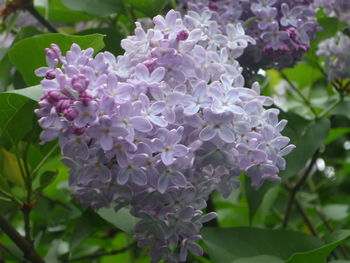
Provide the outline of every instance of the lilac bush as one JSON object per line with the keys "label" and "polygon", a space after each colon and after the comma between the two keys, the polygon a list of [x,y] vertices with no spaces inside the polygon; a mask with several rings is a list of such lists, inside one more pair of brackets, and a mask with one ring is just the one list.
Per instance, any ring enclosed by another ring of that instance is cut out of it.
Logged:
{"label": "lilac bush", "polygon": [[333,16],[345,22],[350,26],[350,2],[347,0],[315,0],[315,6],[320,7],[322,7],[324,12],[329,16]]}
{"label": "lilac bush", "polygon": [[[183,17],[177,12],[170,10],[165,17],[157,16],[153,19],[154,27],[145,31],[137,21],[135,34],[123,40],[121,44],[126,53],[116,58],[109,52],[98,53],[94,58],[92,49],[82,50],[74,43],[64,57],[58,46],[53,44],[46,51],[48,66],[37,70],[37,75],[44,78],[41,83],[44,92],[36,112],[43,130],[40,137],[43,143],[59,138],[63,156],[62,160],[70,169],[70,184],[74,197],[85,207],[96,209],[111,206],[117,210],[123,207],[130,207],[131,214],[139,219],[133,231],[140,247],[149,247],[153,263],[163,259],[167,262],[185,262],[188,252],[200,255],[203,249],[195,242],[201,239],[199,232],[203,224],[217,216],[214,212],[204,214],[202,210],[212,192],[217,189],[225,198],[240,185],[237,178],[242,172],[251,178],[253,187],[259,187],[265,180],[280,181],[279,171],[285,169],[285,157],[294,147],[281,133],[287,122],[278,120],[279,110],[270,107],[273,103],[270,98],[260,95],[260,88],[257,82],[250,88],[245,88],[242,70],[237,60],[248,46],[255,43],[255,39],[247,35],[240,23],[219,24],[209,9],[201,14],[191,11]],[[280,45],[274,40],[269,41],[272,50]],[[301,3],[303,12],[308,9],[306,3]],[[295,26],[302,28],[308,24],[304,22]],[[299,45],[305,45],[298,36]],[[261,10],[256,2],[254,9]],[[265,34],[266,39],[272,38]]]}
{"label": "lilac bush", "polygon": [[316,54],[325,58],[324,65],[326,69],[329,81],[333,81],[346,79],[350,79],[350,74],[349,70],[350,66],[350,38],[346,35],[338,31],[337,35],[331,38],[324,40],[319,43],[317,52]]}
{"label": "lilac bush", "polygon": [[[212,23],[211,19],[216,21],[218,28],[221,33],[230,35],[232,31],[235,36],[238,31],[244,32],[241,25],[239,29],[225,26],[230,23],[242,23],[242,24],[247,35],[252,37],[256,41],[256,45],[248,47],[245,51],[244,55],[239,60],[248,74],[256,74],[259,69],[280,68],[289,67],[301,59],[303,54],[309,49],[311,40],[315,37],[315,32],[320,29],[317,23],[315,15],[316,8],[312,5],[313,0],[292,0],[290,1],[282,0],[205,0],[191,1],[183,0],[181,10],[189,10],[188,15],[199,24]],[[198,13],[203,14],[202,16],[196,15]],[[247,48],[243,44],[242,48]]]}

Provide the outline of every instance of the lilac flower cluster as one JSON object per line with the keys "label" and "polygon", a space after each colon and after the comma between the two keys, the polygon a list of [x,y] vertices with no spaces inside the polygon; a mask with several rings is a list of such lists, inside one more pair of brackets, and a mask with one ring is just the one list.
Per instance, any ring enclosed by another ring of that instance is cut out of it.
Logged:
{"label": "lilac flower cluster", "polygon": [[226,198],[238,185],[237,176],[243,171],[251,178],[253,186],[258,187],[266,180],[279,181],[278,171],[285,168],[284,156],[294,148],[281,133],[286,124],[285,120],[279,121],[277,108],[264,109],[272,104],[271,99],[260,95],[259,85],[255,83],[251,89],[245,88],[241,68],[236,60],[253,39],[246,36],[241,24],[227,24],[227,35],[222,35],[218,24],[208,16],[192,12],[183,18],[172,9],[165,17],[157,16],[153,19],[155,27],[146,31],[137,22],[134,35],[123,40],[121,44],[126,53],[116,58],[108,52],[100,53],[93,57],[93,49],[81,50],[75,43],[64,57],[58,46],[53,44],[46,52],[48,67],[37,69],[36,74],[45,78],[41,82],[44,93],[37,113],[42,128],[41,141],[46,142],[59,138],[64,163],[70,168],[70,185],[73,189],[73,195],[83,206],[97,209],[112,205],[117,210],[122,207],[130,207],[131,214],[139,219],[134,231],[140,247],[149,247],[153,263],[163,259],[167,262],[185,262],[188,252],[200,255],[203,249],[195,242],[201,239],[199,232],[203,224],[217,216],[212,212],[205,215],[202,211],[211,192],[218,189]]}
{"label": "lilac flower cluster", "polygon": [[341,20],[345,22],[350,26],[350,1],[346,0],[315,0],[315,6],[318,7],[323,7],[323,10],[327,15],[336,17]]}
{"label": "lilac flower cluster", "polygon": [[[248,48],[239,61],[246,71],[250,70],[250,74],[255,74],[259,69],[278,68],[282,68],[292,66],[296,61],[300,60],[303,54],[309,49],[310,43],[310,39],[314,38],[316,30],[319,30],[315,16],[315,8],[311,5],[314,0],[206,0],[200,0],[194,1],[182,0],[182,10],[186,10],[191,18],[196,20],[200,23],[205,23],[210,17],[219,23],[221,32],[230,35],[231,31],[225,27],[226,24],[240,22],[244,24],[246,34],[252,37],[256,40],[257,44]],[[198,13],[202,13],[201,18],[195,15],[194,11]]]}
{"label": "lilac flower cluster", "polygon": [[326,69],[328,76],[329,81],[342,80],[346,79],[350,79],[350,70],[349,72],[350,64],[350,38],[344,34],[339,31],[336,36],[332,38],[327,39],[319,43],[317,52],[316,54],[325,58],[324,65]]}

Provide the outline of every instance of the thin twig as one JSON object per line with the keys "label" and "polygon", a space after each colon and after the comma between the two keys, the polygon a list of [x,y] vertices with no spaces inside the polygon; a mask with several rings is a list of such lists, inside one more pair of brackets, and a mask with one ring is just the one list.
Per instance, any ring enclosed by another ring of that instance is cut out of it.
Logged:
{"label": "thin twig", "polygon": [[58,142],[46,155],[35,168],[32,172],[32,173],[33,178],[42,166],[47,160],[56,149],[58,146]]}
{"label": "thin twig", "polygon": [[42,193],[39,193],[39,197],[40,197],[47,200],[49,202],[53,204],[59,205],[60,206],[69,211],[72,211],[72,208],[68,205],[63,202],[60,201],[47,196]]}
{"label": "thin twig", "polygon": [[39,256],[31,243],[30,243],[18,233],[14,227],[7,221],[7,219],[0,214],[0,227],[7,236],[22,250],[24,257],[25,258],[29,261],[33,263],[45,263],[43,259]]}
{"label": "thin twig", "polygon": [[86,260],[90,260],[98,258],[105,256],[115,255],[118,254],[123,253],[136,246],[136,242],[134,242],[124,248],[116,250],[108,251],[110,252],[103,251],[99,251],[95,253],[88,255],[75,258],[74,258],[68,261],[70,262],[73,262]]}
{"label": "thin twig", "polygon": [[0,242],[0,249],[1,249],[12,256],[12,257],[17,258],[19,259],[20,257],[12,252],[6,245]]}
{"label": "thin twig", "polygon": [[319,118],[323,118],[325,116],[334,109],[337,105],[343,101],[343,96],[339,96],[341,97],[335,102],[331,105],[319,115]]}
{"label": "thin twig", "polygon": [[312,221],[308,215],[305,209],[297,198],[295,198],[294,201],[296,205],[296,206],[303,218],[306,224],[310,231],[315,237],[319,237],[319,236],[316,229],[313,224]]}
{"label": "thin twig", "polygon": [[293,204],[295,200],[297,192],[298,192],[303,185],[310,174],[315,163],[317,159],[319,150],[317,150],[312,157],[312,158],[308,166],[298,182],[295,185],[295,186],[290,189],[290,197],[287,206],[283,223],[283,228],[287,228],[288,226],[290,216]]}
{"label": "thin twig", "polygon": [[312,106],[310,102],[303,94],[289,79],[285,73],[281,71],[280,73],[281,75],[287,82],[290,86],[299,96],[309,108],[315,117],[318,118],[318,115],[316,111]]}
{"label": "thin twig", "polygon": [[29,6],[25,9],[34,17],[45,27],[50,31],[48,32],[54,33],[58,33],[58,31],[43,17],[41,15],[33,6]]}
{"label": "thin twig", "polygon": [[21,201],[14,196],[4,190],[0,188],[0,194],[8,198],[15,203],[20,207],[22,207],[22,205],[23,205]]}
{"label": "thin twig", "polygon": [[28,242],[31,243],[32,243],[31,229],[30,214],[32,208],[29,203],[25,203],[22,207],[21,209],[23,214],[24,220],[25,237]]}

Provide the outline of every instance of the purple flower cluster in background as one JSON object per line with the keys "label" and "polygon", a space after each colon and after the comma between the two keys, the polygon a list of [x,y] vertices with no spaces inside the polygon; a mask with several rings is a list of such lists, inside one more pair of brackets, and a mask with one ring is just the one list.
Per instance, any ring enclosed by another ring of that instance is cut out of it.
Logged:
{"label": "purple flower cluster in background", "polygon": [[324,65],[326,69],[328,75],[328,79],[331,81],[350,79],[350,38],[346,35],[340,32],[338,32],[336,36],[325,40],[319,43],[317,52],[316,54],[325,58]]}
{"label": "purple flower cluster in background", "polygon": [[37,113],[42,128],[41,141],[46,142],[59,138],[64,163],[70,168],[70,185],[73,190],[73,196],[85,207],[98,208],[112,206],[117,210],[122,207],[130,207],[131,214],[139,219],[134,231],[140,247],[149,247],[153,263],[163,259],[167,262],[185,262],[188,252],[200,255],[203,251],[196,242],[202,238],[199,233],[202,224],[216,217],[215,213],[203,214],[209,194],[218,189],[226,198],[239,184],[237,178],[242,171],[250,178],[254,187],[258,187],[266,180],[279,181],[278,172],[286,167],[284,157],[295,147],[281,133],[286,124],[286,120],[278,121],[278,109],[263,107],[272,105],[271,99],[260,95],[259,85],[255,82],[251,89],[244,87],[242,69],[236,60],[254,39],[246,35],[240,24],[227,24],[223,34],[223,26],[210,19],[213,14],[209,10],[200,14],[193,11],[183,17],[172,9],[165,17],[157,16],[153,19],[154,28],[145,31],[137,22],[134,35],[123,40],[121,44],[125,51],[123,56],[116,57],[106,51],[93,57],[93,49],[81,50],[75,43],[64,57],[58,46],[53,44],[46,52],[48,67],[37,69],[36,74],[45,78],[41,82],[44,93]]}
{"label": "purple flower cluster in background", "polygon": [[327,15],[336,17],[341,20],[345,22],[350,26],[350,1],[348,0],[315,0],[314,3],[316,7],[323,7],[323,10]]}
{"label": "purple flower cluster in background", "polygon": [[[226,24],[239,22],[244,25],[246,34],[252,37],[256,40],[256,45],[248,48],[239,60],[245,71],[249,74],[255,75],[259,69],[282,68],[292,66],[296,61],[300,60],[302,56],[309,48],[310,44],[310,40],[314,38],[315,32],[319,29],[315,15],[315,9],[312,5],[313,0],[210,0],[200,0],[194,1],[182,0],[182,8],[179,10],[186,10],[185,12],[199,23],[203,23],[210,18],[214,19],[219,24],[219,28],[222,33],[230,34],[230,29],[227,29]],[[201,19],[192,11],[202,14]]]}

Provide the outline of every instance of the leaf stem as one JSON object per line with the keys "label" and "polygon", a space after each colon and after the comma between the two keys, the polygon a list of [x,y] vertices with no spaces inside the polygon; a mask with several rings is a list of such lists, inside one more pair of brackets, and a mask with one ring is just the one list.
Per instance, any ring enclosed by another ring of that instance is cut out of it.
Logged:
{"label": "leaf stem", "polygon": [[300,201],[299,201],[296,197],[294,201],[296,205],[296,206],[303,218],[306,224],[310,231],[315,237],[319,237],[319,236],[316,229],[313,224],[312,221],[308,215],[305,209],[302,205]]}
{"label": "leaf stem", "polygon": [[39,171],[42,166],[47,160],[56,149],[58,147],[58,143],[56,143],[53,147],[44,157],[40,162],[34,169],[32,172],[32,176],[34,177],[38,171]]}
{"label": "leaf stem", "polygon": [[20,207],[22,207],[22,205],[23,205],[21,201],[11,194],[4,190],[0,188],[0,194],[1,194],[6,197],[13,201],[15,203]]}
{"label": "leaf stem", "polygon": [[312,158],[304,173],[302,175],[300,179],[294,186],[295,187],[287,187],[290,191],[290,197],[287,206],[284,219],[283,222],[283,228],[287,228],[288,226],[290,216],[293,205],[295,201],[297,192],[298,192],[305,182],[309,176],[316,161],[318,156],[319,150],[317,150],[312,157]]}
{"label": "leaf stem", "polygon": [[33,6],[28,6],[26,9],[29,13],[39,21],[43,26],[47,28],[49,32],[54,33],[58,33],[58,31],[43,17],[41,15]]}
{"label": "leaf stem", "polygon": [[95,253],[88,255],[75,258],[74,258],[68,261],[70,262],[73,262],[87,260],[91,261],[90,260],[99,258],[105,256],[115,255],[118,254],[123,253],[136,246],[136,242],[134,242],[124,248],[116,250],[108,251],[110,252],[102,251],[98,251]]}
{"label": "leaf stem", "polygon": [[323,118],[324,117],[330,112],[340,103],[343,101],[343,96],[339,96],[341,97],[335,102],[331,105],[319,115],[319,118]]}
{"label": "leaf stem", "polygon": [[298,88],[292,83],[284,72],[280,71],[281,76],[285,79],[290,86],[299,96],[304,102],[308,107],[315,117],[315,118],[319,118],[317,113],[315,109],[312,106],[310,102]]}
{"label": "leaf stem", "polygon": [[34,248],[33,245],[20,235],[17,231],[8,221],[5,217],[0,214],[0,227],[7,236],[21,249],[25,258],[29,261],[33,263],[45,263],[44,261],[38,254]]}

